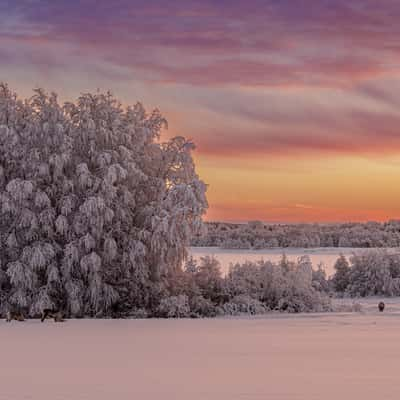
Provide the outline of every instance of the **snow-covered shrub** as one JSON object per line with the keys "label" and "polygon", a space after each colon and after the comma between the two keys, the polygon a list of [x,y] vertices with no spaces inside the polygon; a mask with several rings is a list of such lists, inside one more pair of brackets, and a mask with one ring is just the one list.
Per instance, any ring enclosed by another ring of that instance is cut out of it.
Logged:
{"label": "snow-covered shrub", "polygon": [[225,283],[226,291],[230,298],[242,295],[248,295],[255,299],[262,297],[263,287],[263,280],[260,265],[252,262],[245,262],[242,264],[239,263],[231,265],[228,273],[225,279]]}
{"label": "snow-covered shrub", "polygon": [[159,306],[158,305],[157,314],[160,317],[169,318],[173,318],[190,317],[190,309],[188,297],[185,295],[180,295],[178,296],[172,296],[162,299]]}
{"label": "snow-covered shrub", "polygon": [[236,296],[228,302],[222,305],[221,309],[224,315],[237,315],[246,314],[253,315],[262,314],[266,313],[268,309],[266,305],[258,300],[251,297],[247,295],[240,295]]}
{"label": "snow-covered shrub", "polygon": [[302,257],[296,262],[289,261],[284,255],[278,263],[273,263],[269,261],[261,261],[257,263],[249,262],[242,264],[233,265],[225,279],[225,291],[228,295],[230,304],[225,307],[225,311],[229,313],[234,313],[239,312],[237,302],[232,302],[232,299],[244,296],[252,299],[261,302],[266,309],[291,312],[330,311],[330,298],[325,294],[320,292],[316,287],[311,263],[309,257]]}
{"label": "snow-covered shrub", "polygon": [[191,317],[211,317],[216,315],[216,305],[222,301],[223,285],[224,281],[221,274],[219,262],[215,258],[209,257],[204,257],[198,262],[190,257],[186,262],[183,270],[173,273],[168,276],[168,283],[167,287],[170,295],[175,296],[184,295],[188,297],[189,304],[191,312]]}
{"label": "snow-covered shrub", "polygon": [[74,103],[59,104],[56,95],[37,90],[32,98],[22,101],[4,85],[0,85],[0,226],[1,274],[7,281],[4,286],[6,301],[16,307],[24,307],[34,315],[38,309],[52,305],[62,308],[71,315],[110,315],[139,308],[152,310],[161,302],[157,293],[164,293],[159,288],[167,274],[181,268],[192,234],[202,232],[201,218],[207,207],[206,186],[197,176],[191,154],[194,144],[180,136],[164,142],[160,141],[160,131],[167,123],[157,109],[147,114],[141,103],[125,108],[109,93],[84,94]]}
{"label": "snow-covered shrub", "polygon": [[191,316],[206,317],[212,317],[216,316],[216,307],[214,303],[209,299],[205,299],[204,297],[200,295],[201,296],[193,296],[189,301],[191,313]]}

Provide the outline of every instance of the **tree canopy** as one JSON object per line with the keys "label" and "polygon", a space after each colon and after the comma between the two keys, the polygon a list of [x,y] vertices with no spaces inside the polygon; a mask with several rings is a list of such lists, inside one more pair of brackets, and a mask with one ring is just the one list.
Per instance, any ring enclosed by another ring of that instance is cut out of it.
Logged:
{"label": "tree canopy", "polygon": [[150,308],[164,276],[181,268],[191,236],[202,229],[202,216],[207,209],[206,186],[198,177],[191,154],[195,144],[183,137],[176,137],[164,142],[160,140],[160,131],[167,123],[158,110],[148,113],[140,103],[125,108],[111,93],[83,94],[74,102],[59,103],[56,94],[37,89],[31,98],[22,100],[5,85],[0,84],[0,247],[1,257],[0,280],[2,305],[23,307],[32,317],[44,308],[61,307],[71,316],[94,315],[107,315],[115,308]]}

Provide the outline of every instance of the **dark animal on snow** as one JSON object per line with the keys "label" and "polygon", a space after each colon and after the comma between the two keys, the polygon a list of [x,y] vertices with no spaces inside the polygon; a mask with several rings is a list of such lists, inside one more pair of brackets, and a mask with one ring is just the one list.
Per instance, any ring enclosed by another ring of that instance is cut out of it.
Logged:
{"label": "dark animal on snow", "polygon": [[54,321],[57,322],[64,322],[63,316],[62,312],[58,310],[49,309],[45,309],[42,311],[41,322],[43,322],[47,318],[54,318]]}
{"label": "dark animal on snow", "polygon": [[6,322],[10,322],[13,320],[19,321],[23,321],[25,320],[24,316],[22,312],[12,311],[7,311],[6,318]]}
{"label": "dark animal on snow", "polygon": [[378,307],[379,311],[382,312],[383,312],[385,307],[385,303],[383,302],[379,302]]}

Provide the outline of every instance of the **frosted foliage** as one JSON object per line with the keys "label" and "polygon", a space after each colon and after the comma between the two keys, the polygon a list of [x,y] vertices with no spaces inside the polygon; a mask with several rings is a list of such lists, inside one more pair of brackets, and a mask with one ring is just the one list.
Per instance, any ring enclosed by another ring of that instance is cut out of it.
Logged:
{"label": "frosted foliage", "polygon": [[39,190],[36,192],[35,199],[35,206],[39,209],[50,208],[51,205],[50,200],[47,194]]}
{"label": "frosted foliage", "polygon": [[[186,296],[189,309],[185,316],[204,316],[208,317],[217,315],[260,314],[274,310],[288,312],[319,312],[332,310],[330,299],[321,286],[329,284],[323,276],[319,281],[321,285],[317,286],[313,277],[319,271],[313,271],[308,258],[301,258],[296,261],[290,262],[284,257],[278,264],[267,261],[252,262],[248,261],[232,265],[227,276],[222,276],[218,260],[213,257],[207,256],[199,260],[189,259],[184,270],[173,275],[171,283],[173,295],[169,297],[165,296],[158,309],[158,315],[164,317],[173,317],[178,316],[178,305],[184,306]],[[185,313],[181,312],[180,317]]]}
{"label": "frosted foliage", "polygon": [[190,315],[190,309],[187,295],[180,295],[178,296],[173,296],[163,299],[160,304],[158,308],[158,314],[162,317],[168,318],[181,317],[186,317]]}
{"label": "frosted foliage", "polygon": [[180,269],[192,236],[201,232],[203,215],[207,209],[206,186],[197,176],[191,154],[195,145],[180,136],[163,143],[160,139],[160,133],[167,123],[158,110],[148,113],[140,103],[125,109],[110,93],[83,94],[73,103],[59,104],[56,93],[48,94],[39,88],[30,99],[20,100],[5,84],[0,84],[0,248],[2,255],[0,270],[2,278],[2,295],[10,306],[23,308],[27,314],[37,315],[43,307],[59,307],[72,316],[93,315],[110,315],[118,310],[126,313],[136,309],[156,310],[160,302],[157,293],[162,293],[166,275]]}
{"label": "frosted foliage", "polygon": [[33,298],[30,306],[29,313],[31,315],[40,315],[40,314],[43,309],[50,308],[50,309],[54,307],[54,304],[51,299],[45,287],[42,287],[39,291]]}
{"label": "frosted foliage", "polygon": [[285,257],[277,264],[261,261],[257,263],[248,262],[242,265],[237,264],[231,268],[227,278],[227,287],[231,296],[249,296],[254,299],[261,301],[267,309],[294,312],[321,311],[326,311],[330,309],[330,303],[327,297],[315,289],[312,283],[312,270],[310,261],[308,257],[300,258],[297,262],[289,263]]}
{"label": "frosted foliage", "polygon": [[68,221],[66,217],[62,215],[59,215],[55,222],[56,229],[58,234],[59,233],[61,235],[66,235],[68,232]]}
{"label": "frosted foliage", "polygon": [[80,239],[80,243],[86,253],[92,251],[96,246],[96,242],[94,238],[88,233]]}
{"label": "frosted foliage", "polygon": [[25,290],[30,289],[32,291],[34,282],[34,277],[31,269],[27,266],[23,264],[19,261],[16,261],[8,264],[7,273],[10,279],[10,283],[19,289]]}
{"label": "frosted foliage", "polygon": [[65,196],[61,201],[61,205],[60,210],[62,215],[67,216],[71,214],[74,208],[75,201],[74,200],[71,196]]}
{"label": "frosted foliage", "polygon": [[56,265],[52,263],[48,269],[48,282],[59,282],[60,278],[60,274],[58,269]]}
{"label": "frosted foliage", "polygon": [[104,251],[105,257],[107,260],[108,261],[113,261],[117,256],[117,254],[118,250],[116,241],[112,238],[107,238],[104,242]]}
{"label": "frosted foliage", "polygon": [[6,191],[10,194],[13,200],[19,202],[19,203],[30,198],[32,195],[33,190],[33,186],[31,182],[22,180],[20,179],[14,179],[8,183],[6,187]]}
{"label": "frosted foliage", "polygon": [[80,263],[83,274],[86,276],[90,274],[98,274],[101,270],[101,258],[94,252],[93,252],[88,255],[87,255],[82,258]]}

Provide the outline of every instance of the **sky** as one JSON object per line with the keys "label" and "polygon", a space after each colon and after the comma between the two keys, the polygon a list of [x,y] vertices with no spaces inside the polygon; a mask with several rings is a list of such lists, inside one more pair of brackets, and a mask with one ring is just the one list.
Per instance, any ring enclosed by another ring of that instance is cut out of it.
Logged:
{"label": "sky", "polygon": [[57,92],[63,100],[73,100],[86,91],[110,90],[127,105],[140,100],[149,111],[157,106],[168,120],[169,126],[162,138],[182,135],[192,139],[198,145],[194,155],[199,175],[208,185],[209,209],[205,219],[231,221],[262,220],[272,222],[322,222],[383,220],[400,218],[400,12],[400,2],[396,0],[247,0],[158,1],[118,0],[0,0],[0,80],[5,82],[22,97],[30,96],[35,86]]}

